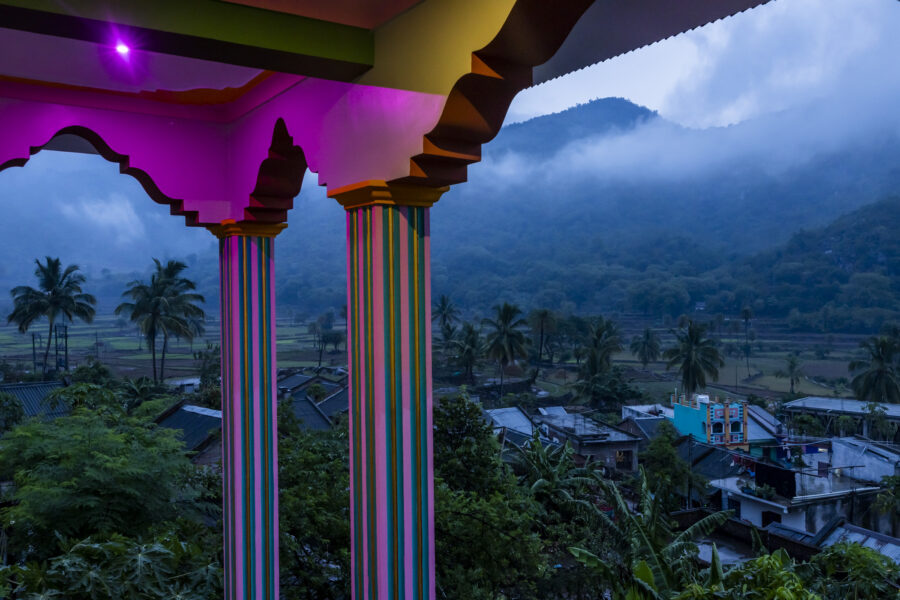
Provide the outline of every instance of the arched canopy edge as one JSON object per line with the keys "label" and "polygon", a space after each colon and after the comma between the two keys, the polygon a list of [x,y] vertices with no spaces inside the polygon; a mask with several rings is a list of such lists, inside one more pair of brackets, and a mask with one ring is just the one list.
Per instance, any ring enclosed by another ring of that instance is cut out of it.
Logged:
{"label": "arched canopy edge", "polygon": [[[216,225],[224,221],[271,223],[284,222],[302,183],[307,164],[303,150],[295,144],[282,118],[275,113],[235,128],[221,124],[55,104],[0,99],[0,126],[6,133],[0,140],[0,169],[25,165],[31,156],[44,148],[94,152],[119,165],[119,171],[136,179],[154,202],[169,206],[171,214],[184,217],[188,227]],[[85,140],[85,144],[61,144],[65,140]]]}
{"label": "arched canopy edge", "polygon": [[532,84],[532,69],[552,57],[581,16],[594,0],[573,0],[563,3],[547,2],[543,0],[518,0],[500,30],[488,45],[472,54],[472,70],[458,79],[449,94],[437,124],[424,136],[422,153],[410,158],[410,175],[397,181],[437,187],[466,181],[468,165],[481,160],[481,145],[491,140],[498,133],[510,104],[517,93]]}

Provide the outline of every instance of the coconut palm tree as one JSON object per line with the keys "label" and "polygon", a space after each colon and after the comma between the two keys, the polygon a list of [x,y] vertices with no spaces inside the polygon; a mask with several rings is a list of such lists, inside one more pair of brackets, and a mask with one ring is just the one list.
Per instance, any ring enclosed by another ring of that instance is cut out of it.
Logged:
{"label": "coconut palm tree", "polygon": [[466,322],[461,327],[460,333],[454,341],[454,347],[456,351],[456,358],[460,366],[464,368],[466,380],[473,384],[474,380],[474,367],[481,354],[482,348],[482,342],[480,332],[472,323]]}
{"label": "coconut palm tree", "polygon": [[60,317],[71,322],[75,317],[87,323],[91,323],[95,315],[96,298],[82,291],[82,285],[85,281],[84,275],[80,273],[78,265],[69,265],[63,269],[60,259],[46,256],[44,264],[35,258],[36,267],[34,272],[38,280],[38,289],[27,286],[17,286],[10,291],[15,304],[13,310],[8,316],[8,323],[16,323],[20,332],[25,333],[35,321],[47,317],[49,328],[43,363],[43,373],[46,374],[50,348],[56,321]]}
{"label": "coconut palm tree", "polygon": [[539,333],[539,347],[538,364],[542,362],[545,334],[551,332],[555,329],[556,321],[554,313],[550,310],[546,308],[540,308],[532,311],[529,315],[529,322],[532,330],[538,329]]}
{"label": "coconut palm tree", "polygon": [[859,344],[867,353],[866,357],[850,362],[849,369],[854,376],[851,382],[851,386],[857,398],[862,401],[880,403],[900,403],[900,375],[898,375],[896,363],[900,350],[897,343],[892,337],[884,336],[877,336],[863,341]]}
{"label": "coconut palm tree", "polygon": [[493,319],[484,319],[481,324],[487,328],[485,347],[485,352],[489,358],[497,361],[500,372],[500,398],[502,396],[505,366],[519,358],[526,356],[527,339],[523,331],[526,324],[525,320],[521,318],[522,312],[518,306],[504,302],[503,304],[494,306],[495,315]]}
{"label": "coconut palm tree", "polygon": [[609,395],[610,373],[612,369],[612,358],[615,353],[622,350],[622,344],[620,332],[617,324],[609,319],[605,319],[601,316],[597,318],[590,328],[590,333],[587,345],[584,352],[584,362],[580,367],[578,379],[575,384],[575,389],[579,396],[588,400],[592,406],[597,406],[602,403],[602,398]]}
{"label": "coconut palm tree", "polygon": [[[196,304],[205,300],[202,295],[193,292],[196,284],[180,275],[188,266],[179,261],[170,260],[165,264],[154,258],[155,269],[149,283],[137,280],[130,282],[123,296],[131,298],[132,302],[123,302],[115,310],[116,314],[124,314],[137,324],[146,339],[151,353],[154,383],[158,382],[164,378],[165,357],[170,337],[182,338],[190,340],[203,332],[202,321],[206,313]],[[157,375],[156,346],[159,335],[163,336],[162,356],[160,363],[159,375]]]}
{"label": "coconut palm tree", "polygon": [[744,323],[745,342],[743,348],[746,360],[746,364],[748,375],[748,379],[751,375],[750,370],[751,340],[750,339],[750,324],[753,317],[753,312],[749,306],[745,306],[741,310],[740,316]]}
{"label": "coconut palm tree", "polygon": [[800,382],[803,375],[802,364],[797,353],[790,353],[785,360],[785,369],[776,372],[775,376],[779,378],[788,378],[790,383],[790,394],[794,396],[795,390],[795,384]]}
{"label": "coconut palm tree", "polygon": [[677,366],[679,370],[685,395],[689,397],[698,390],[706,387],[707,377],[714,381],[718,381],[718,369],[724,365],[724,361],[721,357],[714,340],[706,336],[706,326],[689,320],[686,327],[673,332],[676,337],[676,345],[666,350],[662,356],[667,360],[666,369]]}
{"label": "coconut palm tree", "polygon": [[605,319],[601,316],[591,325],[586,356],[586,366],[597,372],[604,372],[609,371],[612,365],[612,356],[623,349],[620,330],[617,324],[610,319]]}
{"label": "coconut palm tree", "polygon": [[432,309],[432,320],[437,320],[442,330],[446,327],[453,324],[459,320],[459,310],[452,302],[448,295],[441,295],[438,300],[434,305]]}
{"label": "coconut palm tree", "polygon": [[645,370],[649,363],[658,360],[661,350],[661,343],[659,337],[650,328],[646,328],[641,336],[634,336],[630,345],[630,351],[641,363]]}

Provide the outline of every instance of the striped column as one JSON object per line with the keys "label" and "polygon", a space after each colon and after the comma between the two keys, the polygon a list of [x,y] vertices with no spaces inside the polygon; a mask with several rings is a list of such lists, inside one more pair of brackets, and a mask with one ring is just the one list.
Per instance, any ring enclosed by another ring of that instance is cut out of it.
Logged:
{"label": "striped column", "polygon": [[347,209],[348,320],[351,480],[352,595],[353,599],[435,599],[434,526],[432,447],[431,324],[429,207],[446,190],[368,182],[331,193]]}
{"label": "striped column", "polygon": [[279,596],[279,560],[277,460],[275,330],[273,239],[286,225],[270,225],[224,221],[222,225],[210,229],[219,237],[222,375],[222,437],[225,600],[276,600]]}

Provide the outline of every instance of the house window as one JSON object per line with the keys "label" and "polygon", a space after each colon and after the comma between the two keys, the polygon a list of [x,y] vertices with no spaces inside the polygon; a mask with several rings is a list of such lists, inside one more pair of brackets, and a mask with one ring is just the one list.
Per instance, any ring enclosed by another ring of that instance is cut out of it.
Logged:
{"label": "house window", "polygon": [[778,523],[782,523],[782,518],[781,514],[771,511],[762,511],[761,515],[762,521],[762,528],[767,526],[773,522]]}
{"label": "house window", "polygon": [[719,422],[715,422],[717,423],[713,423],[712,430],[713,434],[720,434],[724,433],[724,427],[723,423]]}
{"label": "house window", "polygon": [[632,470],[633,462],[633,456],[632,451],[626,450],[618,450],[615,457],[616,459],[616,468],[621,470],[625,470],[629,471]]}
{"label": "house window", "polygon": [[733,517],[739,519],[741,518],[741,502],[733,498],[728,498],[727,505],[727,510],[735,511]]}
{"label": "house window", "polygon": [[742,430],[742,423],[739,421],[735,421],[730,423],[730,429],[732,433],[740,433]]}

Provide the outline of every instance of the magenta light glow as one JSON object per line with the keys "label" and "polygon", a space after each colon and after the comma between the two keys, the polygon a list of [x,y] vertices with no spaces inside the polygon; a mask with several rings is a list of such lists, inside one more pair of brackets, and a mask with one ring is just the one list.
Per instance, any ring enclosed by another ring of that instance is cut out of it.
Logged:
{"label": "magenta light glow", "polygon": [[118,42],[115,47],[116,52],[118,52],[121,56],[126,57],[130,52],[130,47],[123,42]]}

